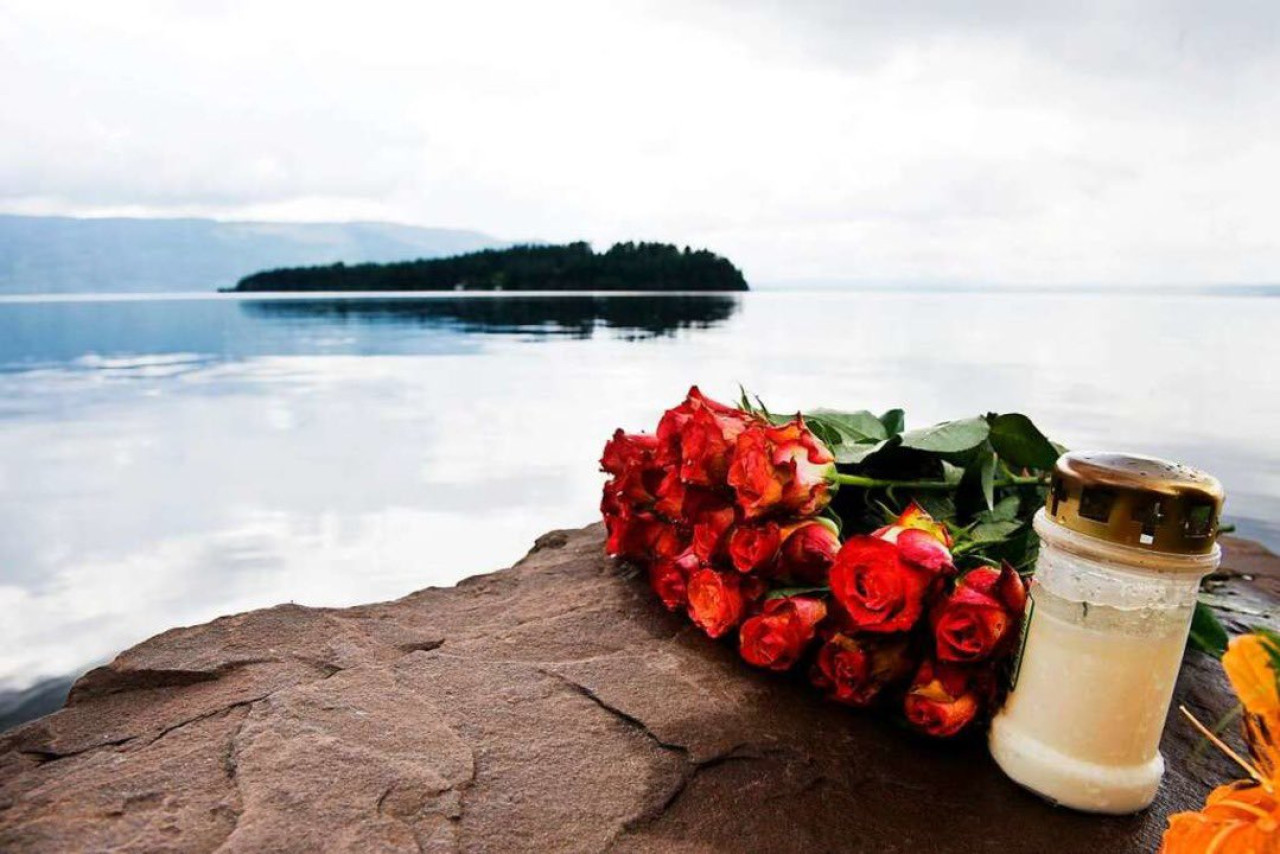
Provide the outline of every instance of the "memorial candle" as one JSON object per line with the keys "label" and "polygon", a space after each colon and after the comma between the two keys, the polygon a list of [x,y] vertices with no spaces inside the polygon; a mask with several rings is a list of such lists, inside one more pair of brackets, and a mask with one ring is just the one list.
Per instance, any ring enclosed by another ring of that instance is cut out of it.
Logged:
{"label": "memorial candle", "polygon": [[1042,542],[1025,614],[1021,652],[1016,663],[1011,693],[992,725],[989,742],[993,757],[1011,779],[1064,806],[1093,812],[1126,813],[1143,809],[1152,802],[1165,767],[1158,748],[1183,652],[1201,578],[1218,565],[1216,530],[1223,497],[1220,484],[1207,474],[1164,461],[1126,454],[1066,454],[1056,465],[1046,506],[1034,520]]}

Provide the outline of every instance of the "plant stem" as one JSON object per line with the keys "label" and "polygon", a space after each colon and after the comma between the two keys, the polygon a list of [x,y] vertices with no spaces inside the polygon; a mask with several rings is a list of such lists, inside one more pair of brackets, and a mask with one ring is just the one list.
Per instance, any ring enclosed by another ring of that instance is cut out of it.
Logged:
{"label": "plant stem", "polygon": [[[829,478],[836,484],[869,488],[899,488],[923,490],[950,491],[957,487],[958,483],[936,480],[894,480],[873,478],[836,472]],[[1042,485],[1048,482],[1046,478],[1037,476],[1014,476],[995,479],[992,484],[994,488],[1036,485]]]}

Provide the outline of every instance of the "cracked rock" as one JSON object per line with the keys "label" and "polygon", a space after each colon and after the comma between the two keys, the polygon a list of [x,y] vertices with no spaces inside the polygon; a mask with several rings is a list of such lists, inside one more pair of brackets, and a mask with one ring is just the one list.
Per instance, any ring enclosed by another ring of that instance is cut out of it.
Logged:
{"label": "cracked rock", "polygon": [[[978,740],[942,744],[921,739],[884,720],[824,703],[801,679],[752,671],[727,645],[710,641],[658,605],[641,582],[602,557],[602,531],[593,527],[544,535],[519,565],[445,589],[427,589],[399,601],[338,610],[282,606],[163,633],[80,679],[62,711],[0,735],[0,851],[130,850],[135,851],[628,851],[1119,852],[1155,850],[1168,813],[1198,805],[1210,787],[1234,774],[1179,718],[1171,721],[1163,745],[1169,771],[1154,807],[1130,818],[1085,816],[1049,806],[1003,778]],[[1230,540],[1217,600],[1273,610],[1280,593],[1280,560],[1253,544]],[[1232,705],[1219,666],[1189,652],[1176,699],[1215,721]]]}

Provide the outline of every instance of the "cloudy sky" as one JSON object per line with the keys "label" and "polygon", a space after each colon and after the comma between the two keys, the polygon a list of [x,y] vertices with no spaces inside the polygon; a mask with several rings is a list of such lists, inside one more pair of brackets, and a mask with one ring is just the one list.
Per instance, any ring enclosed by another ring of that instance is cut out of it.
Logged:
{"label": "cloudy sky", "polygon": [[1272,2],[1100,2],[1058,3],[814,0],[663,0],[353,3],[195,0],[191,2],[0,0],[0,78],[6,82],[0,120],[0,210],[8,212],[324,220],[373,219],[476,229],[507,239],[654,239],[708,246],[738,261],[753,282],[933,282],[1186,284],[1280,282],[1280,85],[1280,4]]}

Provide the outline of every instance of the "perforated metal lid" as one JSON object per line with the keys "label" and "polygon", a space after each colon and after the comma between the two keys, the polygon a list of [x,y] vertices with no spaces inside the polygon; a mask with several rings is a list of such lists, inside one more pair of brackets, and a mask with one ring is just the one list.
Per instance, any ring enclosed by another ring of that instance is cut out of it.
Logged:
{"label": "perforated metal lid", "polygon": [[1074,452],[1063,455],[1055,465],[1045,511],[1057,524],[1085,535],[1111,542],[1172,554],[1206,554],[1214,548],[1224,496],[1220,482],[1207,473],[1172,462],[1144,456],[1102,452]]}

